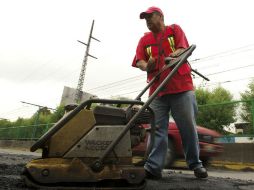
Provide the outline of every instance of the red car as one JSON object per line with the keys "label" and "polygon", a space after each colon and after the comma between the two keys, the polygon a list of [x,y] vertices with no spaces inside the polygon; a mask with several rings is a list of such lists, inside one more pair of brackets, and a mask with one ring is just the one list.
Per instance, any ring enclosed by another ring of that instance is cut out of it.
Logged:
{"label": "red car", "polygon": [[[210,159],[218,155],[223,152],[223,148],[222,144],[216,142],[216,139],[222,135],[217,132],[203,127],[197,126],[198,135],[199,139],[200,151],[200,158],[205,166],[206,165],[208,164]],[[174,122],[170,122],[169,124],[168,131],[168,147],[167,156],[166,160],[165,167],[168,168],[173,164],[175,160],[180,158],[184,158],[182,143],[178,128]],[[147,146],[147,137],[146,137],[144,142],[141,143],[137,146],[133,148],[133,154],[136,155],[143,155],[146,150]],[[149,125],[144,125],[145,129],[149,127]]]}

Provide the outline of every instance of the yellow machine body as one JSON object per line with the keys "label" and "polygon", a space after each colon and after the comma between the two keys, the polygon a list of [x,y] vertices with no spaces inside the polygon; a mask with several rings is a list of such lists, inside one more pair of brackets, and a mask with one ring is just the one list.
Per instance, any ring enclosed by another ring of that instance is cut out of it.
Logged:
{"label": "yellow machine body", "polygon": [[[105,184],[107,188],[113,189],[122,184],[128,189],[139,189],[144,187],[145,181],[145,173],[143,167],[134,166],[132,159],[132,145],[131,140],[133,138],[129,130],[126,132],[111,152],[107,155],[103,161],[104,167],[99,171],[94,171],[91,166],[93,162],[101,156],[108,147],[119,135],[125,128],[123,121],[117,122],[111,118],[113,125],[110,125],[111,121],[107,120],[107,115],[104,119],[105,115],[101,116],[100,110],[104,108],[100,108],[99,114],[96,114],[94,110],[82,109],[57,130],[49,131],[50,137],[46,139],[45,143],[38,148],[42,148],[42,158],[36,159],[31,161],[26,165],[24,174],[22,175],[28,186],[48,188],[61,185],[61,189],[73,187],[73,188],[77,187],[85,189],[91,186],[101,186],[100,190],[104,188]],[[123,110],[119,108],[120,112],[121,118],[125,117]],[[105,107],[105,113],[107,114],[109,109]],[[68,117],[68,113],[63,117]],[[113,181],[117,181],[117,186]]]}

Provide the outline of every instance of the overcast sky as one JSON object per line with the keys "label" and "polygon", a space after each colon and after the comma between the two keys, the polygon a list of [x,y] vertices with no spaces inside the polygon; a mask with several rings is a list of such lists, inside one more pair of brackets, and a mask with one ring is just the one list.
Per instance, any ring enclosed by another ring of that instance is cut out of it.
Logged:
{"label": "overcast sky", "polygon": [[23,101],[53,108],[59,105],[64,86],[76,88],[85,51],[85,46],[77,42],[77,40],[87,42],[92,21],[95,20],[93,35],[102,42],[92,41],[89,53],[99,58],[95,59],[89,58],[85,78],[83,90],[97,95],[102,98],[107,98],[118,95],[134,98],[145,85],[145,74],[139,70],[130,66],[134,55],[139,38],[147,31],[145,21],[139,19],[139,14],[150,6],[159,6],[165,14],[165,21],[167,25],[175,23],[180,25],[185,32],[190,44],[198,45],[189,60],[199,59],[199,61],[193,62],[192,67],[210,78],[210,82],[204,82],[198,78],[193,79],[196,86],[202,85],[208,88],[213,88],[220,84],[234,94],[235,99],[239,99],[239,92],[245,91],[254,71],[254,28],[252,19],[254,18],[253,0],[191,0],[156,0],[127,0],[123,1],[119,0],[88,0],[0,0],[0,85],[1,89],[0,100],[0,118],[13,119],[19,117],[27,117],[36,111],[37,107],[20,103]]}

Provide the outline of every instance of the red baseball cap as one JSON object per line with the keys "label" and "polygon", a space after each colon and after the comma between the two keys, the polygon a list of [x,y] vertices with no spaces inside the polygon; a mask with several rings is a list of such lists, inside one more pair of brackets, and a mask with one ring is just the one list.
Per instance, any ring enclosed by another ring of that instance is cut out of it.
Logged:
{"label": "red baseball cap", "polygon": [[140,19],[144,19],[146,14],[150,14],[154,12],[159,12],[162,16],[163,14],[163,13],[161,9],[157,7],[153,6],[151,7],[150,7],[144,12],[140,13]]}

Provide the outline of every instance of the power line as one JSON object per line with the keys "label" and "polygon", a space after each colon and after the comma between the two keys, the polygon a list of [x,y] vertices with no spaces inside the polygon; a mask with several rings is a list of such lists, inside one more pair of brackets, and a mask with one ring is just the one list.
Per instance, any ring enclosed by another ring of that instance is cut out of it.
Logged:
{"label": "power line", "polygon": [[121,96],[135,93],[140,92],[144,89],[139,89],[141,90],[137,90],[125,93],[113,95],[111,96],[114,97]]}
{"label": "power line", "polygon": [[[248,77],[246,78],[238,79],[225,81],[221,82],[217,82],[210,84],[205,84],[201,86],[211,86],[225,83],[229,83],[236,82],[241,80],[254,79],[254,77]],[[111,95],[111,97],[115,97],[122,96],[135,93],[140,92],[144,89],[140,89],[140,90],[131,91],[131,92],[124,93],[113,95]],[[107,98],[109,98],[108,96]]]}
{"label": "power line", "polygon": [[[254,77],[247,77],[245,78],[237,79],[233,80],[229,80],[220,82],[215,82],[211,84],[207,84],[207,83],[201,86],[209,86],[221,84],[228,83],[236,82],[238,81],[250,79],[254,79]],[[139,89],[141,90],[135,90],[130,92],[122,93],[114,95],[110,95],[114,97],[127,95],[130,94],[131,94],[142,91],[144,89]]]}
{"label": "power line", "polygon": [[[254,44],[250,44],[250,45],[243,46],[238,48],[232,49],[231,50],[223,51],[223,52],[220,52],[212,55],[209,55],[210,56],[202,57],[202,58],[198,58],[190,61],[190,62],[195,63],[196,62],[204,61],[204,60],[211,60],[211,59],[215,59],[215,58],[221,58],[221,57],[229,56],[229,55],[237,54],[237,53],[242,53],[242,52],[245,52],[253,49],[248,49],[248,50],[242,50],[243,49],[248,47],[254,46]],[[235,51],[239,51],[239,52],[235,52]],[[228,54],[228,55],[225,55],[225,54]],[[240,52],[239,50],[241,50]]]}
{"label": "power line", "polygon": [[249,65],[240,67],[238,67],[230,69],[217,72],[209,74],[206,75],[209,76],[223,73],[231,71],[240,69],[254,66],[254,64]]}
{"label": "power line", "polygon": [[[225,55],[223,54],[229,53],[234,54],[239,53],[246,52],[246,50],[243,50],[239,52],[234,52],[232,51],[240,50],[244,48],[246,48],[254,45],[254,44],[250,44],[252,45],[249,45],[234,49],[222,52],[205,57],[189,61],[192,63],[195,62],[199,61],[198,62],[204,61],[205,59],[212,58],[218,58],[218,55],[230,56],[229,55]],[[116,85],[117,87],[120,82],[120,85],[122,85],[122,82],[128,82],[133,79],[137,79],[136,78],[145,76],[147,74],[142,74],[144,75],[140,75],[128,78],[122,80],[107,84],[90,89],[87,91],[96,90],[103,90],[115,87]],[[246,67],[252,66],[253,65],[249,65],[247,66],[241,67],[228,70],[222,71],[221,71],[217,73],[208,74],[207,76],[208,76],[225,72],[229,71]]]}
{"label": "power line", "polygon": [[29,106],[25,105],[21,105],[23,106],[9,111],[5,113],[1,113],[1,115],[4,115],[4,117],[9,119],[10,120],[14,119],[15,118],[16,120],[17,116],[18,115],[24,115],[32,113],[30,112],[35,112],[30,110],[30,111],[27,110],[28,107],[30,109]]}
{"label": "power line", "polygon": [[8,114],[6,115],[10,114],[15,113],[22,109],[24,109],[24,106],[17,108],[9,111],[5,113],[0,113],[5,115]]}
{"label": "power line", "polygon": [[139,75],[131,77],[118,81],[114,82],[99,86],[94,88],[88,89],[88,91],[99,89],[103,89],[104,87],[109,88],[111,88],[118,85],[119,83],[122,84],[127,81],[128,83],[130,80],[134,80],[145,76],[147,74],[141,74],[143,75]]}
{"label": "power line", "polygon": [[[116,89],[121,90],[125,90],[128,88],[124,87],[124,88],[121,86],[126,85],[126,83],[119,86],[119,83],[124,82],[129,82],[128,79],[131,79],[129,78],[127,79],[126,79],[112,83],[111,83],[108,85],[104,85],[100,87],[103,87],[103,89],[99,89],[99,90],[103,90],[103,93],[105,93],[105,90],[109,90],[116,86],[116,85],[112,86],[109,86],[112,84],[117,84],[117,86],[118,87],[113,89],[116,91]],[[208,74],[205,76],[209,76],[223,73],[231,71],[240,69],[254,66],[254,64],[249,65],[240,67],[238,67],[230,69],[221,71],[214,73]],[[129,94],[140,91],[142,90],[135,90],[137,91],[133,91],[129,93],[118,94],[117,96],[119,96]],[[140,74],[139,76],[133,77],[132,78],[135,78],[141,76]],[[96,86],[97,92],[99,87],[97,87]],[[198,78],[200,78],[199,76]],[[131,85],[130,83],[129,85]]]}
{"label": "power line", "polygon": [[[230,54],[228,53],[235,54],[245,52],[253,49],[245,50],[243,49],[245,48],[252,47],[254,44],[249,44],[251,45],[248,45],[233,49],[221,52],[208,56],[200,58],[193,60],[189,61],[193,64],[199,63],[199,62],[211,59],[220,58],[224,55],[225,56],[229,56]],[[131,78],[128,78],[118,81],[104,85],[100,86],[90,89],[89,90],[99,89],[103,87],[107,88],[108,85],[112,85],[113,84],[117,85],[117,84],[128,80],[133,78],[134,77],[129,77]],[[46,77],[44,76],[43,78],[47,78],[48,80],[50,76],[56,76],[53,74],[55,74],[60,71],[64,69],[64,68],[63,64],[56,69],[56,70],[49,73],[47,73]],[[36,69],[34,70],[33,70],[32,74],[28,75],[21,80],[22,81],[24,81],[33,76],[36,72],[34,72],[35,70],[40,71],[40,69]],[[42,64],[41,67],[45,65],[46,65],[52,61],[52,59],[48,61],[47,62]],[[140,77],[145,75],[144,73],[143,75],[139,75]],[[40,82],[45,82],[45,80],[44,80]],[[238,51],[241,50],[240,52]],[[38,85],[38,80],[37,83]],[[68,76],[70,76],[69,74]],[[138,77],[137,75],[136,77]],[[237,51],[239,52],[236,52]],[[228,55],[225,55],[226,54]]]}
{"label": "power line", "polygon": [[254,77],[245,77],[245,78],[230,80],[224,81],[211,83],[209,84],[206,83],[202,85],[203,87],[206,86],[211,86],[221,84],[230,83],[244,80],[253,79],[254,79]]}
{"label": "power line", "polygon": [[40,65],[39,65],[31,71],[31,73],[25,76],[23,79],[19,80],[19,81],[23,82],[29,79],[30,77],[31,79],[31,76],[35,75],[33,74],[37,72],[35,71],[41,71],[40,67],[41,68],[46,68],[44,66],[50,63],[51,63],[54,58],[51,58],[51,59]]}
{"label": "power line", "polygon": [[[95,90],[96,88],[98,92],[98,89],[98,88],[102,87],[104,88],[100,89],[99,90],[104,90],[102,91],[108,90],[116,86],[117,86],[117,89],[119,89],[119,83],[126,82],[129,82],[130,79],[135,79],[137,77],[143,76],[145,75],[141,75],[137,76],[130,78],[119,81],[113,83],[107,84],[109,85],[104,85],[99,87],[94,88]],[[223,73],[231,71],[240,69],[254,66],[254,64],[250,64],[252,65],[241,66],[243,67],[238,67],[230,69],[217,72],[208,74],[205,76],[209,76]],[[109,86],[113,84],[114,84],[113,86]],[[124,88],[121,89],[125,90],[127,88],[122,89]],[[122,87],[124,85],[122,84],[121,84]],[[121,95],[123,94],[118,94]],[[200,78],[199,76],[198,78]],[[124,84],[125,85],[127,83]]]}
{"label": "power line", "polygon": [[[133,80],[137,81],[138,80],[142,77],[145,77],[146,74],[142,74],[137,76],[126,78],[122,80],[99,86],[89,89],[90,90],[97,90],[95,91],[103,90],[107,90],[110,88],[112,89],[117,86],[118,87],[124,85],[129,82]],[[248,51],[249,50],[243,50],[240,52],[234,52],[232,51],[240,50],[247,47],[253,46],[254,45],[249,45],[247,46],[246,46],[231,50],[222,52],[205,57],[195,60],[189,61],[192,63],[197,63],[209,58],[219,58],[218,55],[220,55],[220,56],[224,54],[225,56],[229,56],[230,55],[225,55],[227,53],[231,53],[229,52],[236,54],[236,53],[240,53]],[[235,70],[247,67],[254,66],[252,65],[248,65],[246,66],[240,67],[227,70],[221,71],[214,73],[208,74],[209,76],[212,75],[218,74]],[[143,89],[139,90],[137,90],[130,92],[119,94],[118,95],[118,96],[135,93],[135,92],[139,92]],[[55,73],[59,72],[62,68],[64,66],[60,66],[62,67],[58,69],[54,72]],[[47,76],[51,76],[53,73],[47,73]],[[25,81],[28,76],[24,78]],[[44,65],[48,63],[44,63],[43,65]]]}

